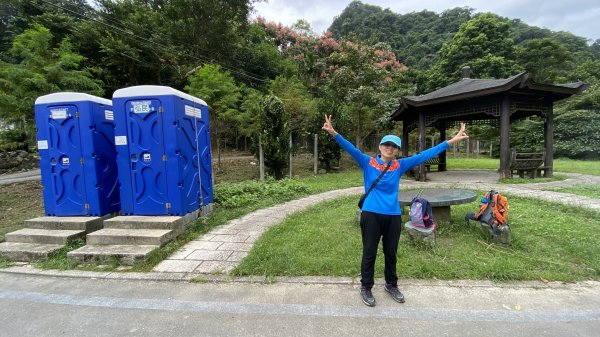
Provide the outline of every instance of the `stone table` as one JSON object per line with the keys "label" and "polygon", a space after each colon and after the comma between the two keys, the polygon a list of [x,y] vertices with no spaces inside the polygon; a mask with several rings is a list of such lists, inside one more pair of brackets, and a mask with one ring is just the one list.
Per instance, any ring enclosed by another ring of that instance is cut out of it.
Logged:
{"label": "stone table", "polygon": [[466,203],[476,200],[477,196],[476,192],[474,191],[463,189],[454,189],[436,188],[434,189],[428,189],[405,191],[399,192],[399,201],[401,206],[410,206],[413,199],[418,196],[428,200],[431,205],[434,218],[437,222],[449,222],[451,218],[450,206]]}

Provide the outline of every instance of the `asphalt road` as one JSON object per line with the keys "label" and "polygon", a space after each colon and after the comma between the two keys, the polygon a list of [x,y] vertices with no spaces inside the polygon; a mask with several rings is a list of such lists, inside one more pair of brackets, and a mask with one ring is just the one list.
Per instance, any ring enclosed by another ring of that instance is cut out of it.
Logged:
{"label": "asphalt road", "polygon": [[379,305],[371,309],[360,302],[356,284],[313,284],[278,282],[271,284],[233,282],[205,282],[161,281],[56,277],[37,275],[25,275],[0,272],[0,336],[279,336],[564,336],[597,336],[600,329],[600,282],[548,286],[507,284],[501,286],[463,281],[449,286],[447,282],[428,282],[415,284],[405,280],[401,287],[406,295],[407,303],[399,304],[390,299],[379,284],[373,289]]}

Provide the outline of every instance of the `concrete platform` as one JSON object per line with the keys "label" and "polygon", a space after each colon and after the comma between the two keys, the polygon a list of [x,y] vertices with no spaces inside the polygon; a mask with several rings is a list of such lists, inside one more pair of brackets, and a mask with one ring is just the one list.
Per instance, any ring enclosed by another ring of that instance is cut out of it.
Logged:
{"label": "concrete platform", "polygon": [[46,244],[56,244],[63,245],[72,240],[79,238],[84,238],[86,234],[85,230],[61,230],[39,229],[24,228],[24,229],[19,230],[8,233],[5,236],[5,241],[8,242],[33,243]]}
{"label": "concrete platform", "polygon": [[55,252],[64,246],[61,244],[45,244],[33,243],[11,242],[2,242],[0,245],[0,255],[12,261],[19,261],[28,262],[49,257]]}
{"label": "concrete platform", "polygon": [[173,230],[153,229],[132,229],[110,228],[105,228],[87,235],[86,239],[87,245],[149,245],[162,246],[176,237],[177,233]]}
{"label": "concrete platform", "polygon": [[81,263],[93,261],[100,262],[107,262],[114,258],[118,260],[120,264],[127,265],[132,265],[134,262],[146,260],[152,251],[160,247],[156,245],[88,245],[67,253],[67,257],[71,260]]}
{"label": "concrete platform", "polygon": [[174,230],[178,232],[182,232],[187,224],[188,224],[185,217],[173,216],[118,216],[104,221],[104,228],[133,229],[153,229]]}
{"label": "concrete platform", "polygon": [[113,215],[98,217],[84,217],[80,216],[76,217],[62,217],[46,216],[25,220],[24,228],[37,229],[60,230],[84,230],[89,233],[102,228],[104,220],[109,218]]}
{"label": "concrete platform", "polygon": [[85,238],[86,234],[101,229],[103,224],[103,221],[115,215],[109,214],[101,217],[87,217],[83,216],[63,217],[45,216],[31,219],[24,221],[24,228],[5,235],[5,242],[0,244],[0,256],[3,256],[13,261],[19,261],[28,262],[47,257],[70,241],[79,238]]}
{"label": "concrete platform", "polygon": [[184,231],[187,226],[203,215],[208,214],[212,211],[212,205],[208,205],[196,211],[182,217],[178,216],[118,216],[104,221],[104,228],[87,235],[86,239],[87,245],[68,253],[68,258],[78,263],[93,261],[108,261],[115,258],[123,265],[130,265],[137,261],[146,260],[151,252],[173,240]]}

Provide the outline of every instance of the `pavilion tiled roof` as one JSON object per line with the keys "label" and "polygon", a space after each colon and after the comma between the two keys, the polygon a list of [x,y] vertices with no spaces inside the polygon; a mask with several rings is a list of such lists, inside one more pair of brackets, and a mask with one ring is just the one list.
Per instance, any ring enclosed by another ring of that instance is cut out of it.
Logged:
{"label": "pavilion tiled roof", "polygon": [[417,96],[403,96],[400,100],[400,106],[391,118],[396,119],[403,111],[413,107],[421,107],[462,100],[465,99],[485,96],[505,92],[514,88],[527,89],[538,91],[548,92],[563,98],[579,93],[585,89],[586,85],[582,82],[559,84],[542,84],[534,82],[526,71],[505,79],[478,79],[464,78],[459,81],[429,93]]}

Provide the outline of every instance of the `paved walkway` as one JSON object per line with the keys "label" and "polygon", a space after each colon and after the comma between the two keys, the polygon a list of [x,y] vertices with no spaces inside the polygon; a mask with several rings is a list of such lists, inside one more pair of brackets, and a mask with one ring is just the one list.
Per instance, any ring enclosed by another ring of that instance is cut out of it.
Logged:
{"label": "paved walkway", "polygon": [[0,175],[0,185],[6,184],[10,184],[20,182],[32,180],[41,180],[41,173],[40,169],[36,169],[29,171],[21,172],[17,173],[5,174]]}
{"label": "paved walkway", "polygon": [[[253,244],[269,227],[282,221],[287,215],[324,201],[350,195],[357,195],[362,193],[362,187],[356,187],[318,194],[256,211],[218,227],[196,240],[190,242],[154,268],[155,272],[189,273],[209,274],[231,271],[249,252]],[[542,190],[554,187],[564,187],[579,184],[600,184],[600,177],[577,174],[566,174],[570,177],[565,180],[546,183],[526,184],[497,184],[498,174],[492,171],[476,170],[466,170],[462,171],[432,172],[427,177],[431,180],[427,182],[418,182],[406,179],[401,180],[401,189],[445,187],[465,188],[469,189],[488,190],[494,189],[505,194],[536,198],[566,204],[578,205],[600,212],[600,200],[564,193],[546,191]]]}

